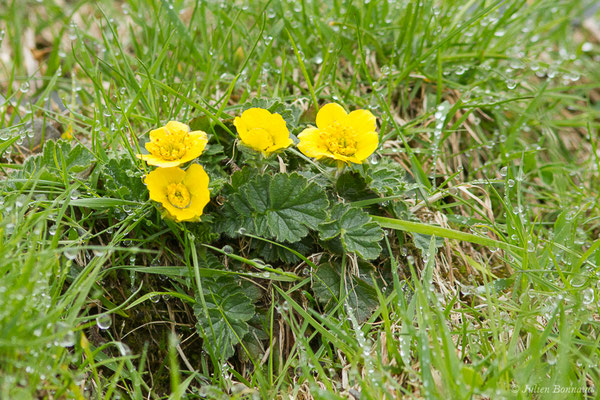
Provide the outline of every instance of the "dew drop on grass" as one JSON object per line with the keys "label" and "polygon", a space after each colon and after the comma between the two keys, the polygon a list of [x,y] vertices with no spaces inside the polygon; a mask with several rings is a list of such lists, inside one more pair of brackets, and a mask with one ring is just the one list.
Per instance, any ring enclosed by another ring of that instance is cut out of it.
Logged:
{"label": "dew drop on grass", "polygon": [[586,283],[587,279],[585,275],[576,275],[572,277],[570,283],[572,287],[577,287],[575,288],[581,287]]}
{"label": "dew drop on grass", "polygon": [[460,66],[456,69],[455,74],[459,76],[460,76],[464,74],[468,69],[469,68],[462,66]]}
{"label": "dew drop on grass", "polygon": [[[73,331],[69,330],[61,337],[55,342],[59,346],[66,347],[70,347],[74,346],[75,342],[75,335]],[[56,330],[60,332],[60,331],[64,330],[67,325],[61,322],[60,322],[56,324]]]}
{"label": "dew drop on grass", "polygon": [[27,93],[29,91],[30,85],[28,82],[23,82],[20,87],[20,91],[23,93]]}
{"label": "dew drop on grass", "polygon": [[517,87],[517,82],[516,81],[512,79],[508,79],[506,82],[507,88],[511,90]]}
{"label": "dew drop on grass", "polygon": [[516,182],[512,179],[509,179],[507,183],[509,188],[510,188],[514,187],[515,183]]}
{"label": "dew drop on grass", "polygon": [[245,235],[246,233],[246,229],[244,228],[239,228],[239,230],[237,231],[239,235]]}
{"label": "dew drop on grass", "polygon": [[112,324],[112,318],[110,315],[106,314],[102,314],[97,317],[96,318],[96,323],[98,327],[99,328],[103,330],[109,329]]}
{"label": "dew drop on grass", "polygon": [[594,300],[595,296],[594,295],[594,291],[592,288],[588,288],[582,291],[582,300],[583,304],[587,305],[591,304]]}
{"label": "dew drop on grass", "polygon": [[56,230],[59,229],[55,226],[57,225],[53,225],[49,228],[48,229],[48,233],[53,236],[56,235]]}
{"label": "dew drop on grass", "polygon": [[224,253],[228,254],[232,254],[233,253],[233,249],[232,246],[228,245],[224,245],[222,249]]}
{"label": "dew drop on grass", "polygon": [[73,249],[65,249],[64,252],[65,257],[70,260],[74,260],[77,256],[78,253],[77,250]]}
{"label": "dew drop on grass", "polygon": [[131,355],[131,350],[127,344],[120,342],[116,342],[116,346],[122,356],[127,356]]}
{"label": "dew drop on grass", "polygon": [[150,299],[153,303],[157,303],[159,302],[161,298],[160,295],[152,295],[151,297],[150,295]]}

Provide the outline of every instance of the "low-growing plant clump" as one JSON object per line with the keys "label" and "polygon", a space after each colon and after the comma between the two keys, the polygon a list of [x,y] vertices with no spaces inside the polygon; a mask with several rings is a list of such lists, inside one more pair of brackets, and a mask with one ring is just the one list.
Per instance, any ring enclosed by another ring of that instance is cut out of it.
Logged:
{"label": "low-growing plant clump", "polygon": [[598,124],[600,27],[594,2],[514,1],[384,1],[347,2],[134,0],[115,2],[30,0],[1,3],[0,74],[0,399],[23,399],[378,398],[448,398],[457,399],[594,398],[598,395],[600,257]]}

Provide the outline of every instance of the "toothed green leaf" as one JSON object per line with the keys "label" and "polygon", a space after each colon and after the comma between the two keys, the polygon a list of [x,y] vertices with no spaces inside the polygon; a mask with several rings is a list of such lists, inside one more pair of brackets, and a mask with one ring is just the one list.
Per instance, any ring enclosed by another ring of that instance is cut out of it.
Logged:
{"label": "toothed green leaf", "polygon": [[383,231],[377,223],[372,221],[368,214],[358,208],[345,204],[338,204],[332,208],[330,219],[319,226],[319,233],[322,240],[330,240],[339,237],[343,246],[345,251],[355,253],[365,259],[374,259],[378,257],[382,249],[379,243],[383,237]]}

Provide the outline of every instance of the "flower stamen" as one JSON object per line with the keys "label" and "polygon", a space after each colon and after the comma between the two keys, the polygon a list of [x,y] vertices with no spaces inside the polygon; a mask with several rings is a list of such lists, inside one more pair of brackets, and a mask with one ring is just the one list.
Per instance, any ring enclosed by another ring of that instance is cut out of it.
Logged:
{"label": "flower stamen", "polygon": [[355,154],[357,149],[357,141],[355,138],[355,133],[351,126],[345,126],[336,121],[335,121],[320,133],[320,137],[331,154],[340,154],[346,156],[350,156]]}
{"label": "flower stamen", "polygon": [[192,144],[188,132],[182,131],[177,132],[167,131],[167,134],[161,138],[156,138],[153,142],[147,143],[146,147],[150,153],[160,157],[168,161],[176,160],[182,158],[190,148]]}
{"label": "flower stamen", "polygon": [[188,207],[191,202],[191,198],[190,193],[187,187],[181,183],[172,183],[167,186],[167,198],[170,203],[175,207],[179,209],[184,209]]}

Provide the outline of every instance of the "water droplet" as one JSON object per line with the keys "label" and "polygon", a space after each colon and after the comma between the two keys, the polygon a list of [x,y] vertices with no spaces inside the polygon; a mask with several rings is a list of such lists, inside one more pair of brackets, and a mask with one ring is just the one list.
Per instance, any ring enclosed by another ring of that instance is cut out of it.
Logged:
{"label": "water droplet", "polygon": [[239,235],[245,235],[247,231],[246,230],[246,229],[242,227],[241,229],[240,227],[238,231],[237,231]]}
{"label": "water droplet", "polygon": [[512,79],[508,79],[506,82],[507,88],[511,90],[515,88],[517,86],[517,82],[516,81]]}
{"label": "water droplet", "polygon": [[64,347],[72,347],[75,343],[75,333],[71,330],[64,332],[63,331],[69,327],[63,322],[58,322],[55,326],[55,331],[58,333],[63,333],[63,336],[59,338],[56,342],[57,345]]}
{"label": "water droplet", "polygon": [[30,86],[29,82],[23,82],[20,87],[20,91],[23,93],[27,93],[29,91],[30,87]]}
{"label": "water droplet", "polygon": [[586,283],[587,279],[588,278],[584,275],[579,274],[581,275],[576,275],[572,277],[570,283],[572,287],[581,287]]}
{"label": "water droplet", "polygon": [[72,260],[73,260],[77,257],[78,251],[74,249],[70,248],[66,248],[63,253],[67,259]]}
{"label": "water droplet", "polygon": [[503,177],[507,176],[508,170],[509,169],[505,166],[501,168],[500,171],[499,170],[501,176]]}
{"label": "water droplet", "polygon": [[459,66],[455,71],[455,74],[459,76],[464,74],[468,69],[468,68],[463,66]]}
{"label": "water droplet", "polygon": [[105,330],[109,328],[112,324],[112,318],[110,315],[106,314],[100,314],[96,319],[96,323],[99,329]]}
{"label": "water droplet", "polygon": [[221,249],[227,254],[231,254],[233,253],[233,249],[230,245],[226,245]]}
{"label": "water droplet", "polygon": [[507,183],[509,188],[510,188],[514,187],[515,183],[516,182],[512,179],[509,179]]}
{"label": "water droplet", "polygon": [[587,305],[591,304],[594,300],[595,296],[594,297],[594,292],[593,288],[588,288],[582,291],[582,300],[583,304]]}
{"label": "water droplet", "polygon": [[115,344],[117,348],[122,356],[127,356],[131,355],[131,350],[127,344],[120,342],[116,342]]}

